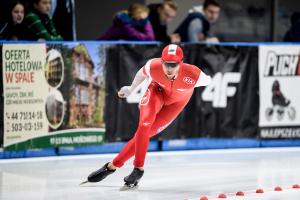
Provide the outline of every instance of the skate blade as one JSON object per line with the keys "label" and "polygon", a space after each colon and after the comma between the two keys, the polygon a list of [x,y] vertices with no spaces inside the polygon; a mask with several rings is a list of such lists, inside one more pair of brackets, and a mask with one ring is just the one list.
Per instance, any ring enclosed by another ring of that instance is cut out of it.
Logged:
{"label": "skate blade", "polygon": [[124,191],[135,190],[139,188],[139,185],[125,185],[121,187],[120,190],[120,191]]}
{"label": "skate blade", "polygon": [[79,186],[83,185],[89,182],[90,181],[83,181],[83,182],[79,184]]}

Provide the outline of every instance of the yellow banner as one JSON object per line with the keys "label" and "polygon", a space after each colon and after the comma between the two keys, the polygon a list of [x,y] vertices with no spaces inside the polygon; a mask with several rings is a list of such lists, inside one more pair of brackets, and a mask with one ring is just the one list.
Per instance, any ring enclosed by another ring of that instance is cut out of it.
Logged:
{"label": "yellow banner", "polygon": [[46,57],[47,53],[45,44],[4,44],[2,53],[3,63],[3,77],[4,99],[4,147],[27,140],[33,137],[42,136],[48,133],[48,122],[46,116],[45,101],[48,95],[49,87],[46,78],[45,68],[46,64]]}

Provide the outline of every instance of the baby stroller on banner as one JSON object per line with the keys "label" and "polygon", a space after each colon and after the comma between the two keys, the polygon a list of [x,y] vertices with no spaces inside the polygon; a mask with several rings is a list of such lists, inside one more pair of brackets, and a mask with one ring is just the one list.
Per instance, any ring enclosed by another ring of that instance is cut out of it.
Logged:
{"label": "baby stroller on banner", "polygon": [[296,117],[296,111],[294,107],[290,105],[291,103],[291,101],[284,96],[280,89],[280,84],[278,80],[275,80],[272,86],[272,107],[268,107],[265,112],[266,116],[266,118],[269,122],[272,119],[273,115],[276,115],[278,120],[280,121],[283,120],[284,116],[287,115],[287,116],[290,120],[294,120]]}

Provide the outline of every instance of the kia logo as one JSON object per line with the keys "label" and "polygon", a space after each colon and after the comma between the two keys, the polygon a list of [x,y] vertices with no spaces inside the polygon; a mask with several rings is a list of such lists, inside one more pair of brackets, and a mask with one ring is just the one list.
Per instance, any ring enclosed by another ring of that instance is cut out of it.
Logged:
{"label": "kia logo", "polygon": [[183,80],[185,82],[188,84],[195,84],[195,82],[192,78],[188,77],[184,77]]}

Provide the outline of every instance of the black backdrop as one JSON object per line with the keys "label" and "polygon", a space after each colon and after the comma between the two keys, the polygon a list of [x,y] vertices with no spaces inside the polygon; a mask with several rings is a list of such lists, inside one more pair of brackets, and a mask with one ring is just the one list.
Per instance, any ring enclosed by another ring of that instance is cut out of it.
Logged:
{"label": "black backdrop", "polygon": [[[236,87],[237,90],[234,96],[227,98],[227,106],[222,108],[217,108],[212,106],[212,102],[203,101],[201,97],[204,87],[195,89],[194,94],[189,103],[183,111],[171,125],[157,137],[162,139],[198,137],[228,137],[232,138],[237,137],[257,137],[258,131],[258,114],[259,110],[258,83],[258,48],[251,46],[225,46],[213,45],[185,44],[183,47],[185,55],[184,62],[190,63],[200,67],[204,72],[212,76],[219,72],[223,74],[230,72],[236,72],[241,74],[240,82],[235,84],[228,84]],[[139,45],[125,44],[123,45],[110,45],[107,50],[106,77],[106,102],[105,117],[107,136],[108,141],[128,140],[132,137],[137,127],[139,113],[137,104],[128,104],[125,100],[117,98],[117,92],[122,86],[129,85],[133,79],[137,71],[150,59],[154,57],[160,57],[160,53],[164,45]]]}

